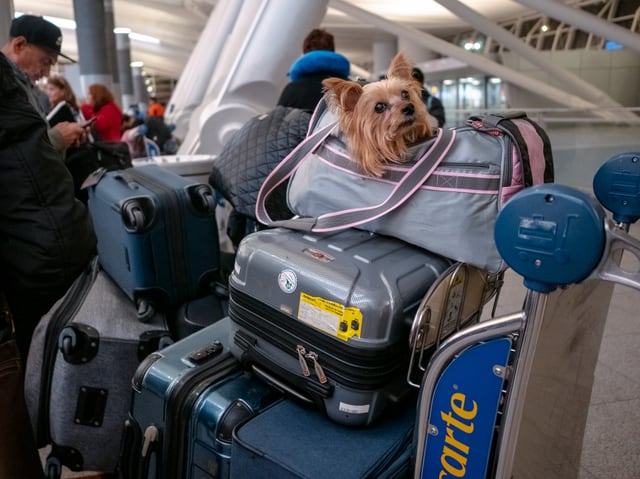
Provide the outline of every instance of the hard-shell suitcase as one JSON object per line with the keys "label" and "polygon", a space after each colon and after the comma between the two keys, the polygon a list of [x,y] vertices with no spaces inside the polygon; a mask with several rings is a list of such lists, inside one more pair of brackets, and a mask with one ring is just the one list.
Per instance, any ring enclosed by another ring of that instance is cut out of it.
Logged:
{"label": "hard-shell suitcase", "polygon": [[418,305],[431,285],[451,264],[449,260],[398,240],[353,229],[327,235],[310,234],[279,228],[252,233],[242,241],[237,252],[235,267],[229,282],[229,315],[232,322],[230,341],[232,352],[243,362],[301,399],[316,403],[335,421],[356,426],[366,425],[375,420],[387,405],[398,400],[409,389],[406,381],[409,329]]}
{"label": "hard-shell suitcase", "polygon": [[374,424],[365,428],[355,428],[337,424],[318,411],[305,408],[289,400],[282,400],[235,429],[233,436],[232,447],[231,478],[269,479],[322,479],[329,478],[352,479],[384,479],[409,477],[412,448],[412,435],[415,419],[415,401],[410,401],[400,407],[386,413]]}
{"label": "hard-shell suitcase", "polygon": [[137,367],[146,355],[172,342],[164,314],[157,313],[144,323],[137,319],[136,306],[100,268],[95,257],[88,267],[76,280],[67,292],[40,321],[34,333],[26,366],[25,396],[39,446],[51,444],[52,448],[46,464],[49,478],[59,476],[62,464],[73,470],[113,472],[116,468],[124,424],[130,408],[130,382]]}
{"label": "hard-shell suitcase", "polygon": [[121,474],[124,479],[155,478],[159,479],[180,478],[224,478],[229,476],[231,439],[232,428],[279,398],[280,394],[242,369],[237,361],[230,353],[227,345],[229,320],[225,318],[152,355],[140,365],[133,379],[133,402],[122,444]]}
{"label": "hard-shell suitcase", "polygon": [[215,211],[215,195],[210,185],[193,182],[155,164],[145,166],[109,172],[100,171],[90,180],[89,206],[98,240],[98,252],[104,268],[129,297],[139,302],[140,314],[144,318],[148,301],[176,305],[207,293],[219,267],[219,247]]}

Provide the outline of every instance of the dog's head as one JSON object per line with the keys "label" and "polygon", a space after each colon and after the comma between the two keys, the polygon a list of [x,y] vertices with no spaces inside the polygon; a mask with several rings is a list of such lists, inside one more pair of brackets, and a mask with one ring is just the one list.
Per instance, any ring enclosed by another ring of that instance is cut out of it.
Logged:
{"label": "dog's head", "polygon": [[413,66],[403,54],[399,53],[393,59],[386,79],[364,85],[351,81],[334,78],[323,80],[324,89],[328,94],[329,109],[336,115],[339,127],[346,137],[350,154],[353,160],[359,163],[364,172],[373,176],[381,176],[384,171],[384,165],[389,162],[405,162],[408,147],[412,144],[432,136],[429,115],[422,99],[420,86],[411,75]]}

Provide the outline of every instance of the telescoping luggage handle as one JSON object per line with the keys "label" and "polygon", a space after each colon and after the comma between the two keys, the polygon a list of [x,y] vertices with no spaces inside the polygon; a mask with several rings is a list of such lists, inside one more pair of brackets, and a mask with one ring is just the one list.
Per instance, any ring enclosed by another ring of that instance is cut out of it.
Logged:
{"label": "telescoping luggage handle", "polygon": [[[614,259],[621,249],[640,258],[640,242],[627,234],[621,219],[634,221],[640,217],[640,154],[626,154],[605,164],[598,173],[594,185],[598,198],[609,197],[602,203],[611,209],[619,225],[607,219],[602,207],[589,195],[563,185],[542,185],[519,192],[499,214],[496,226],[496,243],[506,262],[523,277],[528,290],[523,311],[481,322],[454,335],[444,342],[432,357],[423,380],[416,434],[415,478],[436,478],[441,474],[458,473],[463,469],[467,477],[510,477],[523,407],[524,390],[529,377],[548,293],[559,287],[577,283],[589,278],[609,280],[640,289],[640,273],[621,270]],[[498,409],[502,410],[498,431],[498,441],[493,442]],[[503,396],[508,367],[512,370]]]}

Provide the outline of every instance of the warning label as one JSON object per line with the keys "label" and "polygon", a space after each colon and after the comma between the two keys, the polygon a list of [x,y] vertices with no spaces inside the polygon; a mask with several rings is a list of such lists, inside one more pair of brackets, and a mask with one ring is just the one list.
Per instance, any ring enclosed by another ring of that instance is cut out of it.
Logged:
{"label": "warning label", "polygon": [[362,315],[360,309],[353,307],[346,307],[342,304],[319,297],[309,295],[301,291],[298,314],[298,319],[303,322],[325,333],[345,341],[353,336],[360,337],[362,326]]}

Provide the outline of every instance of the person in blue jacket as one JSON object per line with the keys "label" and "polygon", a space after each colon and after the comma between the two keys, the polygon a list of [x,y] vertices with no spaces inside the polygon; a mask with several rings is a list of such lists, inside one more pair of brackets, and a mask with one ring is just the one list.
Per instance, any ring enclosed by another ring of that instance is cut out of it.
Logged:
{"label": "person in blue jacket", "polygon": [[294,62],[289,72],[290,83],[285,86],[278,101],[278,105],[297,108],[312,112],[323,95],[322,81],[327,78],[336,77],[347,79],[350,72],[350,63],[348,59],[335,51],[334,38],[332,34],[322,29],[313,29],[305,38],[303,42],[303,55]]}

